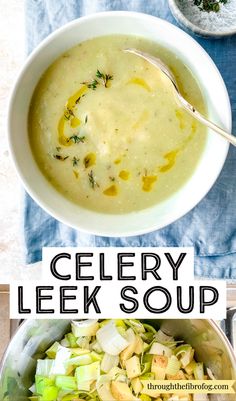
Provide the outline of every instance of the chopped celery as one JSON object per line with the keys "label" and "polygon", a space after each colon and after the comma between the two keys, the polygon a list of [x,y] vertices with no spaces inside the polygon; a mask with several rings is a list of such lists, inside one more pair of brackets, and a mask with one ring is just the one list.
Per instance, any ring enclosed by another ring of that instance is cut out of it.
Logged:
{"label": "chopped celery", "polygon": [[58,348],[55,359],[53,362],[52,368],[51,370],[51,374],[58,375],[62,375],[66,374],[67,369],[65,363],[70,357],[71,356],[71,352],[70,349],[67,348],[60,345]]}
{"label": "chopped celery", "polygon": [[77,342],[77,338],[75,337],[73,333],[69,333],[65,336],[69,343],[70,344],[69,347],[74,348],[76,348],[78,346]]}
{"label": "chopped celery", "polygon": [[51,371],[54,361],[53,359],[43,359],[45,360],[38,359],[37,363],[36,374],[36,375],[48,377],[51,375]]}
{"label": "chopped celery", "polygon": [[92,356],[91,358],[91,353],[88,354],[80,355],[73,358],[70,358],[64,362],[65,366],[69,366],[72,365],[77,366],[88,365],[92,363],[93,361]]}
{"label": "chopped celery", "polygon": [[58,388],[55,386],[47,386],[49,387],[45,387],[42,394],[42,401],[55,401],[57,398],[58,392]]}
{"label": "chopped celery", "polygon": [[95,362],[89,365],[86,365],[78,367],[75,372],[78,385],[79,388],[79,383],[87,382],[91,380],[97,380],[99,376],[100,372],[100,364],[99,362]]}
{"label": "chopped celery", "polygon": [[76,390],[77,388],[77,383],[75,377],[71,376],[66,376],[58,375],[60,376],[56,376],[55,383],[55,384],[58,388],[65,389],[65,390],[68,389]]}
{"label": "chopped celery", "polygon": [[59,342],[55,342],[46,352],[47,356],[50,358],[54,359],[59,346],[60,346]]}
{"label": "chopped celery", "polygon": [[44,388],[50,386],[54,384],[54,380],[53,378],[43,377],[45,376],[36,375],[35,378],[35,382],[36,394],[38,395],[42,395],[43,393]]}
{"label": "chopped celery", "polygon": [[72,356],[76,356],[74,355],[78,356],[88,354],[90,353],[90,350],[89,349],[77,348],[72,348],[70,349]]}

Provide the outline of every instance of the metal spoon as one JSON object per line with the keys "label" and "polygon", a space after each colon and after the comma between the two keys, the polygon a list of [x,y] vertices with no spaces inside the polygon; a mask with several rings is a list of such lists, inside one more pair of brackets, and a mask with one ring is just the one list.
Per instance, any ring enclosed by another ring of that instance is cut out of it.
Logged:
{"label": "metal spoon", "polygon": [[210,128],[230,142],[232,145],[236,146],[236,137],[235,137],[227,132],[226,131],[207,119],[190,104],[184,99],[180,93],[176,80],[172,73],[166,65],[158,58],[157,58],[133,48],[124,49],[124,52],[131,53],[136,55],[144,59],[154,66],[158,68],[169,78],[173,85],[175,89],[177,97],[184,109],[188,112],[195,118],[205,125]]}

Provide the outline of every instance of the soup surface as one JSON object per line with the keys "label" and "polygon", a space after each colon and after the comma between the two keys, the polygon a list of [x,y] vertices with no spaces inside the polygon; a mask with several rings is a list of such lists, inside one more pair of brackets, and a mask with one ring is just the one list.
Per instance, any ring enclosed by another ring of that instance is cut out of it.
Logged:
{"label": "soup surface", "polygon": [[53,63],[40,79],[33,96],[29,114],[29,133],[31,146],[36,160],[41,170],[54,187],[72,201],[83,207],[101,212],[112,213],[124,213],[147,208],[173,195],[192,175],[200,159],[205,143],[205,128],[183,110],[177,103],[172,86],[161,72],[144,60],[132,54],[124,53],[122,49],[133,47],[159,57],[171,68],[177,80],[181,92],[200,112],[205,112],[204,102],[199,86],[189,70],[176,56],[153,42],[134,36],[113,35],[86,41],[69,50]]}

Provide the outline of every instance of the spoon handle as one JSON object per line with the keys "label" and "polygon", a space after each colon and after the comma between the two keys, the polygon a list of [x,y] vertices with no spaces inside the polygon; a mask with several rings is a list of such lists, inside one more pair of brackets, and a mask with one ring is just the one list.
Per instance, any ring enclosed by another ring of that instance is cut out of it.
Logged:
{"label": "spoon handle", "polygon": [[178,93],[178,98],[185,110],[187,111],[195,118],[205,125],[219,134],[227,140],[234,146],[236,146],[236,137],[228,133],[228,132],[221,128],[217,125],[210,121],[206,118],[200,113],[190,104]]}

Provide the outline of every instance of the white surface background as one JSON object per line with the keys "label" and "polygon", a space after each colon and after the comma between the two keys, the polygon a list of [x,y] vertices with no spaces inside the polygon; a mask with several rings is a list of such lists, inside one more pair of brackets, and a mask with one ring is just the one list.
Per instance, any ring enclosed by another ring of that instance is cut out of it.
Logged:
{"label": "white surface background", "polygon": [[6,124],[8,100],[12,86],[21,67],[24,61],[25,54],[24,21],[24,0],[0,0],[0,145],[0,216],[0,283],[10,283],[12,279],[38,279],[40,276],[40,265],[28,267],[24,266],[23,243],[23,239],[21,223],[21,210],[22,189],[17,176],[8,151],[7,137],[6,132]]}

